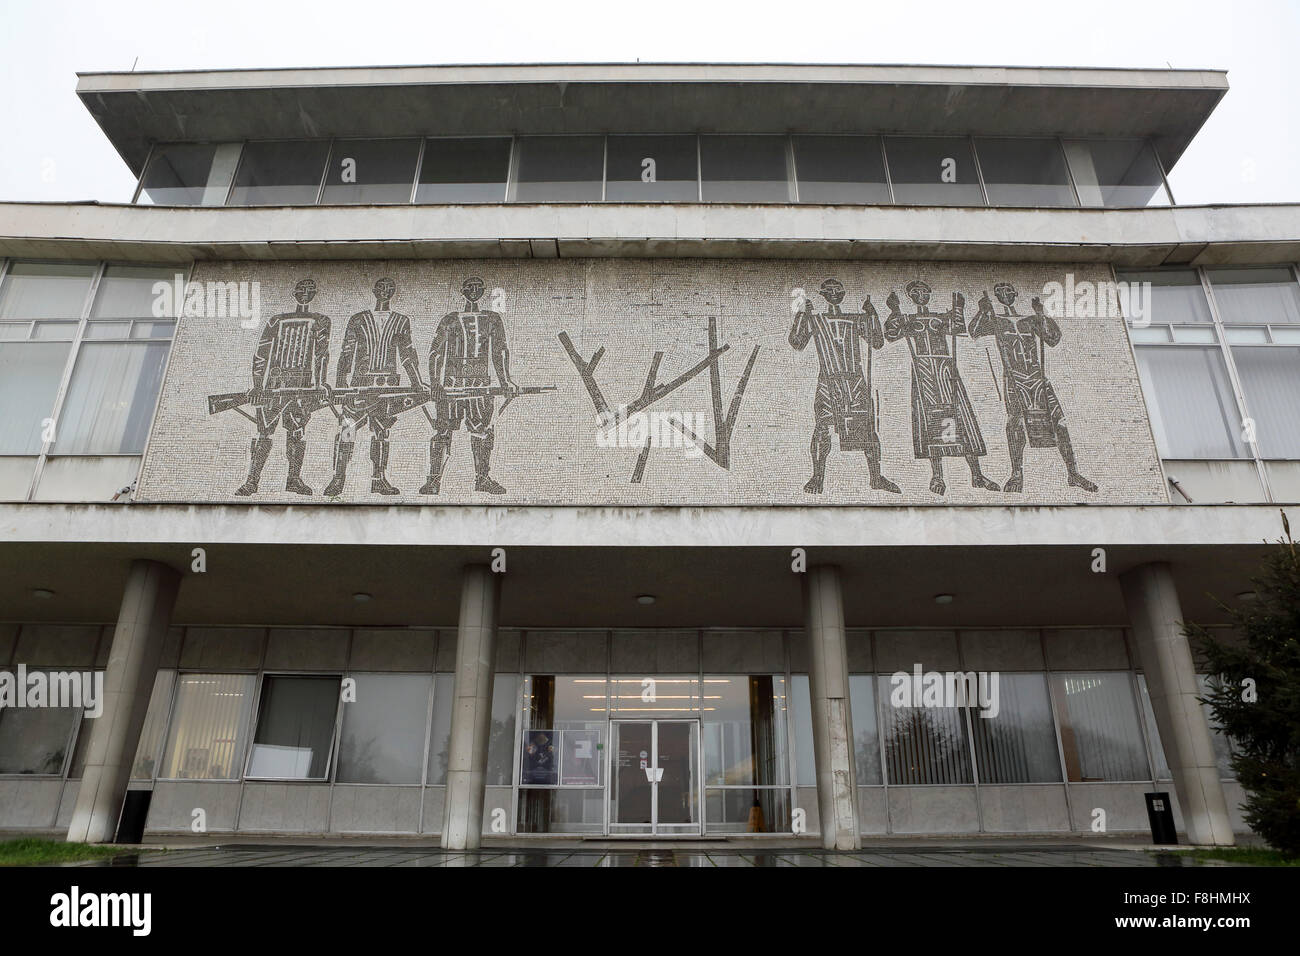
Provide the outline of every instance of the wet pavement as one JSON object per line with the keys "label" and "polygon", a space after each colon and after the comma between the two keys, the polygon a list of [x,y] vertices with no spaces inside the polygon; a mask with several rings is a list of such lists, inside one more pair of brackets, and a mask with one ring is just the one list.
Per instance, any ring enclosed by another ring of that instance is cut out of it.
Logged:
{"label": "wet pavement", "polygon": [[810,848],[714,847],[491,847],[471,852],[444,851],[435,847],[265,845],[235,844],[171,849],[145,849],[105,860],[68,864],[74,866],[201,867],[777,867],[1091,867],[1229,866],[1233,864],[1196,861],[1179,852],[1077,845],[921,846],[869,848],[858,851],[828,851]]}

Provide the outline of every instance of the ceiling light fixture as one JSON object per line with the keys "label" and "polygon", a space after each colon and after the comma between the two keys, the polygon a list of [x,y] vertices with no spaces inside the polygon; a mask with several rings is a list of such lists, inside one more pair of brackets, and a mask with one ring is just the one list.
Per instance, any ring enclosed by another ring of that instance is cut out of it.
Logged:
{"label": "ceiling light fixture", "polygon": [[951,604],[955,597],[951,594],[938,594],[934,596],[934,603],[941,605]]}
{"label": "ceiling light fixture", "polygon": [[656,601],[655,595],[643,594],[637,596],[636,600],[638,604],[645,605],[653,605]]}
{"label": "ceiling light fixture", "polygon": [[354,601],[358,603],[366,603],[372,600],[372,595],[365,592],[357,592],[352,595]]}

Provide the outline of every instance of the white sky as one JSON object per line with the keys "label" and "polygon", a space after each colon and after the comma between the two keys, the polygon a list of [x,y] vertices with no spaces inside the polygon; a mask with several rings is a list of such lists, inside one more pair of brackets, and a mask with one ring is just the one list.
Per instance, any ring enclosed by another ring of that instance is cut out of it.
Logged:
{"label": "white sky", "polygon": [[1228,70],[1229,92],[1172,173],[1171,181],[1178,203],[1300,202],[1300,0],[1084,0],[1076,3],[979,0],[806,0],[727,2],[716,0],[473,0],[453,4],[438,0],[319,0],[291,3],[268,0],[214,0],[200,4],[170,0],[0,0],[0,199],[128,202],[135,182],[75,95],[76,71],[113,71],[144,70],[411,64],[555,62],[792,62],[1164,67]]}

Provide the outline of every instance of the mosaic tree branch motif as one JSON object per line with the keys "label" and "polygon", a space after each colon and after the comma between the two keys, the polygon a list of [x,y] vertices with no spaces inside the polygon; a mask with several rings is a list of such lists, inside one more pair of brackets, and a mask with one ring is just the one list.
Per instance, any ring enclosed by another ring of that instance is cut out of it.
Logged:
{"label": "mosaic tree branch motif", "polygon": [[[730,348],[728,344],[717,345],[716,317],[709,316],[708,353],[705,358],[669,382],[657,383],[657,375],[664,353],[658,350],[653,354],[641,394],[627,404],[612,409],[595,379],[594,372],[605,353],[604,347],[597,348],[590,360],[583,359],[565,330],[558,336],[589,394],[601,429],[615,428],[668,397],[708,368],[710,376],[715,443],[709,446],[688,426],[677,418],[670,418],[668,423],[723,470],[730,468],[730,443],[745,389],[758,355],[759,347],[753,349],[725,417],[722,411],[722,402],[719,360]],[[647,435],[630,479],[631,483],[641,483],[654,440],[654,435]]]}

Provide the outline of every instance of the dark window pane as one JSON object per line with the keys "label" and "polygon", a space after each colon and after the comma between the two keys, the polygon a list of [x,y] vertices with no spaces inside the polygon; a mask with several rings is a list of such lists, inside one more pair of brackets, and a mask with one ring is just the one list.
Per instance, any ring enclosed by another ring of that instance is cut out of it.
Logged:
{"label": "dark window pane", "polygon": [[785,137],[772,135],[709,135],[700,137],[702,196],[704,201],[745,203],[756,202],[792,202],[787,166]]}
{"label": "dark window pane", "polygon": [[7,707],[0,710],[0,774],[27,774],[56,775],[62,773],[73,729],[81,712],[75,708],[59,707],[20,708]]}
{"label": "dark window pane", "polygon": [[1056,708],[1067,775],[1069,782],[1135,781],[1152,779],[1139,727],[1130,674],[1115,672],[1053,674]]}
{"label": "dark window pane", "polygon": [[140,201],[161,205],[202,205],[217,148],[216,144],[170,144],[156,147],[143,177]]}
{"label": "dark window pane", "polygon": [[1062,148],[1057,139],[1003,138],[978,138],[975,143],[989,204],[993,205],[1059,207],[1077,205],[1070,185]]}
{"label": "dark window pane", "polygon": [[1212,269],[1208,272],[1222,321],[1226,323],[1267,324],[1300,324],[1300,288],[1288,267],[1273,268]]}
{"label": "dark window pane", "polygon": [[385,140],[337,140],[334,145],[322,201],[328,204],[373,204],[410,202],[419,150],[419,141],[414,139],[389,139]]}
{"label": "dark window pane", "polygon": [[1233,347],[1233,355],[1239,374],[1247,408],[1255,423],[1255,435],[1262,457],[1277,459],[1300,459],[1300,348],[1272,346],[1250,347]]}
{"label": "dark window pane", "polygon": [[603,158],[603,136],[539,136],[535,137],[521,137],[516,141],[519,152],[518,174],[514,199],[520,202],[575,202],[600,201],[602,192]]}
{"label": "dark window pane", "polygon": [[266,676],[264,684],[254,743],[247,776],[283,779],[324,779],[328,772],[328,763],[340,694],[340,677],[306,677]]}
{"label": "dark window pane", "polygon": [[614,201],[694,201],[698,198],[696,137],[692,135],[624,135],[608,137],[606,200]]}
{"label": "dark window pane", "polygon": [[1162,457],[1192,459],[1250,457],[1241,439],[1241,429],[1235,399],[1230,388],[1222,353],[1218,347],[1162,346],[1143,346],[1135,351],[1152,425]]}
{"label": "dark window pane", "polygon": [[491,203],[504,201],[511,146],[510,139],[502,137],[485,138],[429,139],[426,143],[416,195],[416,203]]}
{"label": "dark window pane", "polygon": [[1052,714],[1045,677],[1041,674],[1016,674],[1002,673],[999,680],[996,715],[977,706],[970,707],[979,782],[1003,784],[1060,782],[1061,774]]}
{"label": "dark window pane", "polygon": [[985,205],[973,156],[968,140],[963,137],[892,137],[886,137],[886,153],[896,202],[903,204],[942,205]]}
{"label": "dark window pane", "polygon": [[310,205],[316,202],[329,144],[325,141],[279,141],[249,143],[245,147],[233,190],[229,201],[229,205]]}
{"label": "dark window pane", "polygon": [[1140,140],[1066,140],[1065,147],[1081,202],[1083,206],[1139,207],[1170,204],[1155,157],[1147,142]]}
{"label": "dark window pane", "polygon": [[882,700],[882,731],[889,784],[923,785],[930,784],[967,784],[972,782],[967,731],[963,710],[959,707],[910,706],[896,703],[892,692],[894,687],[889,676],[878,676],[878,684]]}
{"label": "dark window pane", "polygon": [[828,136],[809,135],[793,137],[799,201],[814,203],[885,204],[891,200],[886,180],[880,138],[875,136]]}

